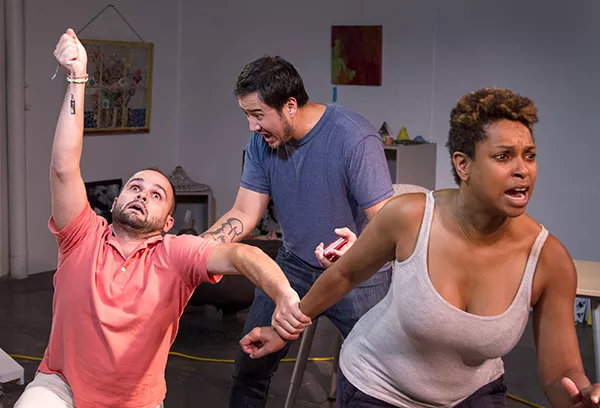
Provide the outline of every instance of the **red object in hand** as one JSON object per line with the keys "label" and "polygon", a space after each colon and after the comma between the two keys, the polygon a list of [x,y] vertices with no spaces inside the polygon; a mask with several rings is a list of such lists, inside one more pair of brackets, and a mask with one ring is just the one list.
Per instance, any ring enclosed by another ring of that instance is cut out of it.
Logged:
{"label": "red object in hand", "polygon": [[340,249],[348,243],[348,238],[343,237],[339,237],[339,238],[332,242],[324,248],[324,252],[323,253],[324,257],[329,258],[330,258],[335,255],[333,253],[334,250],[338,250]]}

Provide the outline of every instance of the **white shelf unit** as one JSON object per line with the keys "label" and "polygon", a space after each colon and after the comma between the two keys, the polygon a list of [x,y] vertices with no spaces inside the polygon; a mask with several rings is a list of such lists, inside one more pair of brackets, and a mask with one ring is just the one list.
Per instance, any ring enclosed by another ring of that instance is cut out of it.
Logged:
{"label": "white shelf unit", "polygon": [[384,149],[393,184],[411,184],[418,185],[433,190],[435,189],[436,169],[436,161],[437,147],[435,143],[422,143],[424,144],[404,145],[385,145]]}
{"label": "white shelf unit", "polygon": [[187,210],[191,211],[192,218],[195,222],[194,228],[199,235],[215,223],[215,205],[212,190],[201,192],[176,192],[177,209],[174,218],[175,222],[170,232],[176,235],[183,228],[189,228],[191,225],[184,223],[185,215]]}

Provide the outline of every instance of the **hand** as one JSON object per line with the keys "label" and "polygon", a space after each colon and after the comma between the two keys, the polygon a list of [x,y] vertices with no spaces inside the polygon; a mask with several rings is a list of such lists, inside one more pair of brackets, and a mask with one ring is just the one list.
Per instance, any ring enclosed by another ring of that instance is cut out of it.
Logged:
{"label": "hand", "polygon": [[566,377],[564,377],[561,382],[563,387],[570,397],[572,405],[575,408],[600,407],[600,384],[594,384],[582,389],[578,389],[577,385],[570,379]]}
{"label": "hand", "polygon": [[272,317],[272,326],[278,335],[285,340],[293,340],[297,339],[307,326],[311,324],[312,322],[310,318],[302,313],[299,308],[300,300],[298,294],[291,288],[276,300],[277,305]]}
{"label": "hand", "polygon": [[348,239],[347,244],[343,246],[340,250],[333,250],[333,256],[329,259],[324,256],[324,243],[321,242],[316,248],[314,253],[318,260],[321,265],[326,268],[330,266],[340,257],[353,245],[357,238],[355,234],[348,228],[344,227],[345,228],[338,228],[333,231],[340,236]]}
{"label": "hand", "polygon": [[87,54],[85,49],[72,29],[68,29],[65,34],[62,35],[54,51],[54,55],[59,63],[67,72],[69,74],[73,73],[74,76],[78,77],[86,75],[87,63]]}
{"label": "hand", "polygon": [[284,347],[286,343],[275,331],[272,327],[256,327],[249,333],[240,340],[239,344],[244,352],[250,355],[250,358],[255,359],[261,358],[267,355],[280,350]]}

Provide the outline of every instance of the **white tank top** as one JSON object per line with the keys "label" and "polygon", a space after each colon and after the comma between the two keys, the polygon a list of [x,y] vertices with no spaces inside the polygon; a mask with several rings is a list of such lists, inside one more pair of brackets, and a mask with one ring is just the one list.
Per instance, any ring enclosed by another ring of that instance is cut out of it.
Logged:
{"label": "white tank top", "polygon": [[482,316],[474,315],[452,306],[439,295],[430,280],[427,267],[427,258],[429,237],[434,210],[433,191],[427,194],[425,211],[415,250],[407,260],[395,263],[391,287],[386,296],[359,320],[343,344],[339,365],[344,375],[356,388],[369,395],[399,407],[451,407],[458,404],[484,385],[498,378],[504,371],[501,357],[507,354],[518,342],[526,326],[529,317],[532,282],[540,252],[549,233],[543,226],[533,245],[515,298],[506,311],[496,316]]}

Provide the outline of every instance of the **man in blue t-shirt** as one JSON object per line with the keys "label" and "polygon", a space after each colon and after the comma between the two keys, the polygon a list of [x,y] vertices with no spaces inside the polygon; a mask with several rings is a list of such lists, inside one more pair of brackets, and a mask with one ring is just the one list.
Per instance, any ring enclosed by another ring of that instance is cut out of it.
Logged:
{"label": "man in blue t-shirt", "polygon": [[[292,65],[279,57],[262,57],[248,64],[239,75],[235,91],[240,106],[248,118],[250,129],[253,133],[247,146],[241,184],[234,206],[201,236],[206,238],[229,242],[239,241],[254,229],[263,215],[271,197],[283,235],[283,243],[276,260],[288,278],[292,286],[302,298],[329,262],[323,255],[323,244],[337,239],[335,228],[346,227],[357,236],[394,193],[381,139],[375,129],[364,117],[340,106],[310,103],[301,77]],[[233,381],[230,393],[230,408],[265,407],[271,377],[290,346],[259,360],[252,360],[240,349],[236,357]],[[391,281],[391,265],[387,266],[324,313],[346,337],[358,319],[386,295]],[[244,327],[243,336],[255,327],[270,325],[275,304],[258,288]],[[349,235],[349,230],[337,230],[340,235]]]}

